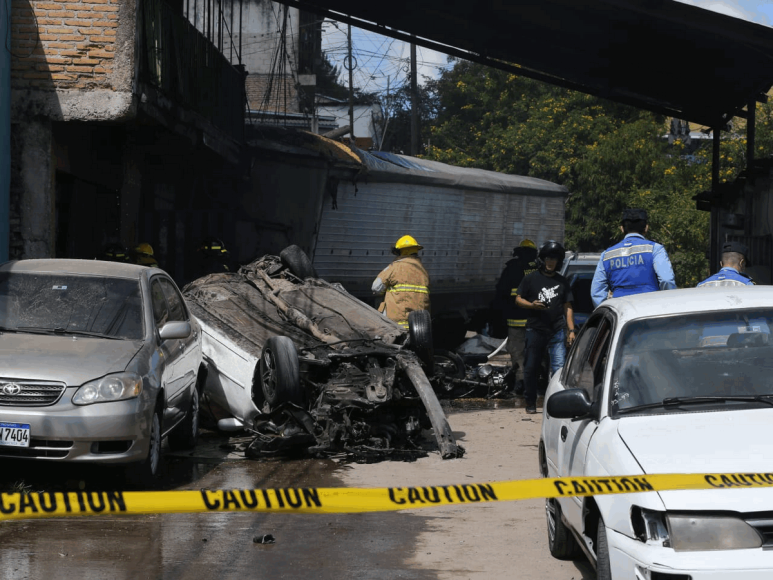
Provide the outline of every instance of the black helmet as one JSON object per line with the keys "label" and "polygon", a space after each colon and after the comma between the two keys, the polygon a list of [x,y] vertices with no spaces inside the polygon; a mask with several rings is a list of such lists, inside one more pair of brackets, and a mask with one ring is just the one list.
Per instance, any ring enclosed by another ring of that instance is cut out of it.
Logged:
{"label": "black helmet", "polygon": [[103,259],[107,261],[122,262],[126,263],[130,262],[130,255],[127,249],[119,243],[110,243],[105,246],[103,254]]}
{"label": "black helmet", "polygon": [[544,267],[544,260],[549,257],[557,258],[558,262],[556,267],[556,271],[560,270],[563,264],[566,252],[563,246],[558,242],[554,240],[547,240],[540,248],[538,256],[537,265],[540,270]]}
{"label": "black helmet", "polygon": [[208,255],[216,256],[227,255],[228,252],[224,244],[220,239],[213,237],[208,237],[203,240],[199,247],[201,251]]}

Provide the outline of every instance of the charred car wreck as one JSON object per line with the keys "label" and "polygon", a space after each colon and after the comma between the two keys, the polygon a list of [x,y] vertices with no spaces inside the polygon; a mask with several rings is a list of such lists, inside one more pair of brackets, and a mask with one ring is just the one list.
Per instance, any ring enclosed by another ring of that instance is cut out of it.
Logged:
{"label": "charred car wreck", "polygon": [[432,428],[442,458],[461,457],[463,449],[455,440],[428,376],[434,367],[429,314],[424,311],[412,313],[408,332],[336,285],[316,278],[309,260],[297,247],[289,247],[279,257],[265,256],[233,273],[212,274],[194,281],[183,289],[191,310],[201,324],[203,357],[208,369],[201,404],[202,422],[216,423],[221,430],[244,430],[255,436],[245,453],[251,458],[301,452],[322,455],[345,453],[366,460],[415,457],[427,453],[422,446],[422,429]]}

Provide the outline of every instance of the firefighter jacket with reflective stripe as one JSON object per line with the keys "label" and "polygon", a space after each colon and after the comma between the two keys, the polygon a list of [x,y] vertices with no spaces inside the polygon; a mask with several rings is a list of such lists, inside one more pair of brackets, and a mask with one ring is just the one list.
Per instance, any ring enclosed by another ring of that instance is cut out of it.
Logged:
{"label": "firefighter jacket with reflective stripe", "polygon": [[656,291],[660,289],[659,282],[654,267],[653,254],[656,244],[643,238],[632,236],[609,248],[602,257],[602,262],[614,297],[618,297],[641,293]]}
{"label": "firefighter jacket with reflective stripe", "polygon": [[536,260],[538,252],[536,248],[518,247],[514,258],[508,261],[496,286],[495,309],[500,312],[509,327],[525,327],[528,311],[516,306],[517,289],[524,277],[537,269]]}
{"label": "firefighter jacket with reflective stripe", "polygon": [[716,287],[753,285],[754,283],[747,275],[740,273],[732,267],[722,267],[720,271],[701,282],[696,286],[701,287]]}
{"label": "firefighter jacket with reflective stripe", "polygon": [[429,276],[417,255],[401,256],[379,274],[373,284],[372,289],[375,294],[384,294],[384,300],[379,308],[379,312],[385,312],[387,317],[393,320],[404,328],[408,329],[408,314],[415,310],[430,310],[429,281]]}

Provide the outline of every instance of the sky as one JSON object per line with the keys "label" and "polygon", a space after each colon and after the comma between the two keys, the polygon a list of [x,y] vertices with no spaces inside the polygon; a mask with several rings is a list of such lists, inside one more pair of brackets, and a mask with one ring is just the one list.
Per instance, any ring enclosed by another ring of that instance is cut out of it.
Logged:
{"label": "sky", "polygon": [[770,0],[727,0],[723,1],[713,0],[676,0],[684,3],[689,4],[702,8],[770,27],[773,27],[773,2]]}
{"label": "sky", "polygon": [[[373,92],[386,97],[388,87],[390,93],[396,87],[409,83],[409,62],[410,51],[409,44],[374,33],[353,27],[352,32],[352,41],[355,66],[353,77],[355,86],[366,92]],[[685,3],[770,27],[773,27],[773,0],[675,0]],[[347,46],[346,25],[342,23],[334,23],[326,20],[323,25],[322,47],[333,63],[338,65],[344,74],[342,81],[348,82],[348,73],[344,67],[344,59],[347,55]],[[437,78],[442,70],[451,67],[446,55],[418,46],[417,51],[417,61],[418,81],[421,85],[425,78]]]}

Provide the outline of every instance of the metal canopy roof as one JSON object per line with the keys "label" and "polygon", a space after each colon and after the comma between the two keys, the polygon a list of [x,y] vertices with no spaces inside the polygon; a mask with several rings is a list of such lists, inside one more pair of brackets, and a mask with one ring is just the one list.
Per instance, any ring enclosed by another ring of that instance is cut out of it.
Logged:
{"label": "metal canopy roof", "polygon": [[357,0],[280,0],[286,4],[408,41],[411,34],[416,35],[416,43],[442,52],[631,105],[714,127],[722,127],[733,116],[745,116],[743,109],[752,98],[762,100],[773,82],[773,29],[670,0],[483,0],[475,2],[449,2],[445,0],[393,0],[387,4]]}

